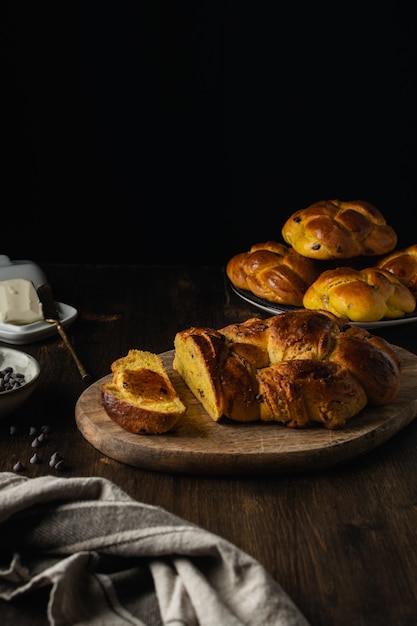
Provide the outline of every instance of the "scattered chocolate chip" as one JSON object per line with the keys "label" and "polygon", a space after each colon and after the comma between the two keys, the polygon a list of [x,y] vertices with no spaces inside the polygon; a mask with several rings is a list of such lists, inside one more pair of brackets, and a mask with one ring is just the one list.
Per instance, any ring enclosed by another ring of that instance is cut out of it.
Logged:
{"label": "scattered chocolate chip", "polygon": [[63,458],[58,451],[55,451],[51,456],[49,462],[49,466],[54,467],[61,461],[63,461]]}
{"label": "scattered chocolate chip", "polygon": [[10,435],[14,435],[17,434],[18,430],[19,429],[15,426],[10,426]]}
{"label": "scattered chocolate chip", "polygon": [[47,434],[51,432],[51,429],[49,425],[42,425],[40,431],[46,434]]}
{"label": "scattered chocolate chip", "polygon": [[59,471],[63,471],[65,468],[65,466],[64,459],[60,459],[54,466],[55,469]]}
{"label": "scattered chocolate chip", "polygon": [[36,427],[32,426],[31,426],[29,430],[29,435],[31,436],[36,436],[38,431]]}
{"label": "scattered chocolate chip", "polygon": [[17,461],[13,467],[13,470],[17,472],[20,472],[25,471],[25,468],[20,461]]}
{"label": "scattered chocolate chip", "polygon": [[41,459],[36,452],[30,459],[30,463],[34,464],[38,464],[41,463]]}
{"label": "scattered chocolate chip", "polygon": [[37,437],[32,441],[31,446],[32,448],[36,448],[43,444],[41,440],[40,442],[38,437]]}
{"label": "scattered chocolate chip", "polygon": [[48,438],[46,433],[45,432],[41,432],[37,438],[38,440],[38,442],[42,443],[46,441],[47,441]]}

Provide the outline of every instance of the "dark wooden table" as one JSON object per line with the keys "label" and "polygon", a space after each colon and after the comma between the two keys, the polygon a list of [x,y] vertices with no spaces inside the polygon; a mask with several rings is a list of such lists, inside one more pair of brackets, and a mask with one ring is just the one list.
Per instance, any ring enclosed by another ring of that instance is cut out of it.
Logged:
{"label": "dark wooden table", "polygon": [[[62,340],[56,335],[43,341],[17,346],[38,358],[42,368],[41,384],[27,406],[0,422],[0,471],[11,471],[16,460],[21,460],[26,468],[24,474],[31,477],[58,473],[46,463],[30,464],[30,427],[51,426],[50,451],[59,451],[66,460],[62,476],[99,476],[110,479],[139,501],[160,506],[225,538],[256,558],[289,594],[313,626],[415,626],[417,617],[417,420],[413,421],[393,437],[370,452],[329,469],[266,476],[204,476],[142,470],[108,458],[89,443],[78,430],[74,416],[76,402],[86,387]],[[67,329],[71,341],[94,382],[108,374],[111,362],[134,347],[159,353],[172,349],[175,332],[190,325],[205,325],[217,328],[255,316],[269,316],[230,292],[221,267],[184,267],[85,265],[43,265],[58,301],[75,306],[79,318]],[[23,603],[0,602],[1,624],[45,624],[46,616],[40,611],[38,616]],[[375,331],[394,343],[417,354],[417,324],[412,323]],[[20,428],[16,436],[9,435],[12,424]]]}

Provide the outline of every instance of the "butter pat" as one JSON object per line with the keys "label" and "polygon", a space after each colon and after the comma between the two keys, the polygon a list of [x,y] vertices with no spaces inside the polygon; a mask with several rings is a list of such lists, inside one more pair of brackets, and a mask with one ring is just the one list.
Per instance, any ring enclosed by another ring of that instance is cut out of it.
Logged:
{"label": "butter pat", "polygon": [[38,321],[43,320],[43,310],[33,283],[29,280],[20,278],[15,278],[7,280],[0,281],[0,323],[7,323],[19,325],[29,324]]}

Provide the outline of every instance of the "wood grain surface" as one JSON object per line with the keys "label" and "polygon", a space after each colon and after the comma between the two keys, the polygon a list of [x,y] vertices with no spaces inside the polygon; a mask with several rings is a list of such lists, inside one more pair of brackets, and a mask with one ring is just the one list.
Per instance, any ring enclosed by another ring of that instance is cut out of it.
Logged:
{"label": "wood grain surface", "polygon": [[330,430],[320,426],[304,429],[291,429],[278,423],[236,423],[223,418],[220,422],[214,422],[208,415],[177,373],[172,369],[173,349],[161,355],[175,388],[187,407],[185,419],[177,431],[162,435],[138,435],[126,431],[108,417],[100,403],[100,390],[103,382],[110,379],[111,375],[100,379],[83,392],[76,403],[75,412],[76,423],[83,436],[96,448],[107,456],[130,465],[150,470],[208,475],[219,474],[246,474],[275,473],[329,467],[370,451],[387,440],[413,420],[417,413],[417,387],[415,383],[417,370],[417,356],[400,348],[403,365],[401,389],[395,401],[382,407],[368,407],[355,417],[341,430]]}
{"label": "wood grain surface", "polygon": [[[300,461],[275,454],[279,435],[284,446],[296,436],[300,441],[313,432],[287,433],[281,425],[262,425],[263,446],[274,432],[275,450],[268,460],[258,446],[257,457],[249,466],[248,440],[241,444],[242,458],[237,458],[236,428],[241,435],[256,429],[247,425],[218,424],[214,431],[234,434],[229,443],[223,435],[222,450],[213,461],[229,475],[222,475],[195,453],[197,470],[211,474],[178,472],[179,462],[192,468],[192,459],[162,447],[139,436],[132,437],[137,446],[154,445],[154,450],[143,449],[144,460],[149,467],[173,466],[172,471],[141,468],[138,450],[132,464],[117,461],[93,446],[81,433],[74,418],[76,403],[88,388],[58,334],[23,348],[40,361],[42,372],[39,387],[22,410],[0,421],[0,470],[11,472],[17,460],[25,467],[19,479],[54,476],[92,478],[101,477],[111,481],[139,502],[163,508],[222,537],[256,558],[285,590],[304,613],[312,626],[415,626],[417,599],[415,576],[417,569],[416,531],[417,419],[411,419],[416,395],[417,334],[413,324],[404,324],[377,331],[379,336],[405,349],[403,387],[394,407],[376,408],[376,431],[361,439],[362,450],[343,452],[343,431],[337,433],[317,432],[313,435],[341,441],[340,451],[319,450]],[[88,265],[71,263],[46,265],[45,271],[59,301],[72,304],[80,313],[69,329],[70,339],[95,382],[110,374],[110,363],[133,347],[162,353],[174,347],[172,339],[177,331],[194,325],[218,328],[259,314],[229,289],[221,267],[146,265]],[[0,605],[1,626],[48,626],[48,586]],[[32,428],[40,429],[44,424],[51,428],[47,440],[35,451],[39,462],[33,463]],[[84,426],[97,431],[95,442],[103,447],[98,437],[106,438],[89,415]],[[50,456],[57,452],[64,458],[63,469],[49,466]],[[301,472],[281,472],[285,460],[293,467],[300,463]],[[182,431],[159,442],[172,446]],[[199,443],[209,452],[210,436]],[[112,425],[113,437],[127,437]],[[221,457],[231,445],[232,460]],[[349,429],[361,421],[361,414],[351,421]],[[106,419],[101,412],[98,418],[104,426]],[[234,476],[233,459],[239,464]],[[216,426],[208,422],[209,433]],[[113,444],[107,436],[107,450]]]}

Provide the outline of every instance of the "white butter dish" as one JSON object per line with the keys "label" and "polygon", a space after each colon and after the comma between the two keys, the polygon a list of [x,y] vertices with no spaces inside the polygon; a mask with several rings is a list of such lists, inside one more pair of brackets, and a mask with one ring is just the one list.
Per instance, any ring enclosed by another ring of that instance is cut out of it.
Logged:
{"label": "white butter dish", "polygon": [[31,281],[36,289],[41,285],[47,282],[46,276],[42,269],[35,263],[29,260],[19,260],[11,261],[8,255],[0,254],[0,281],[16,278],[23,278]]}
{"label": "white butter dish", "polygon": [[[58,332],[55,324],[46,322],[42,319],[31,323],[24,324],[0,323],[0,341],[12,344],[23,344],[35,342],[57,334]],[[46,275],[40,267],[35,263],[29,260],[19,260],[11,261],[7,255],[0,254],[0,281],[6,281],[12,279],[25,279],[32,282],[36,290],[42,285],[48,282]],[[64,327],[68,327],[77,318],[78,312],[74,307],[60,302],[56,302],[61,324]]]}

